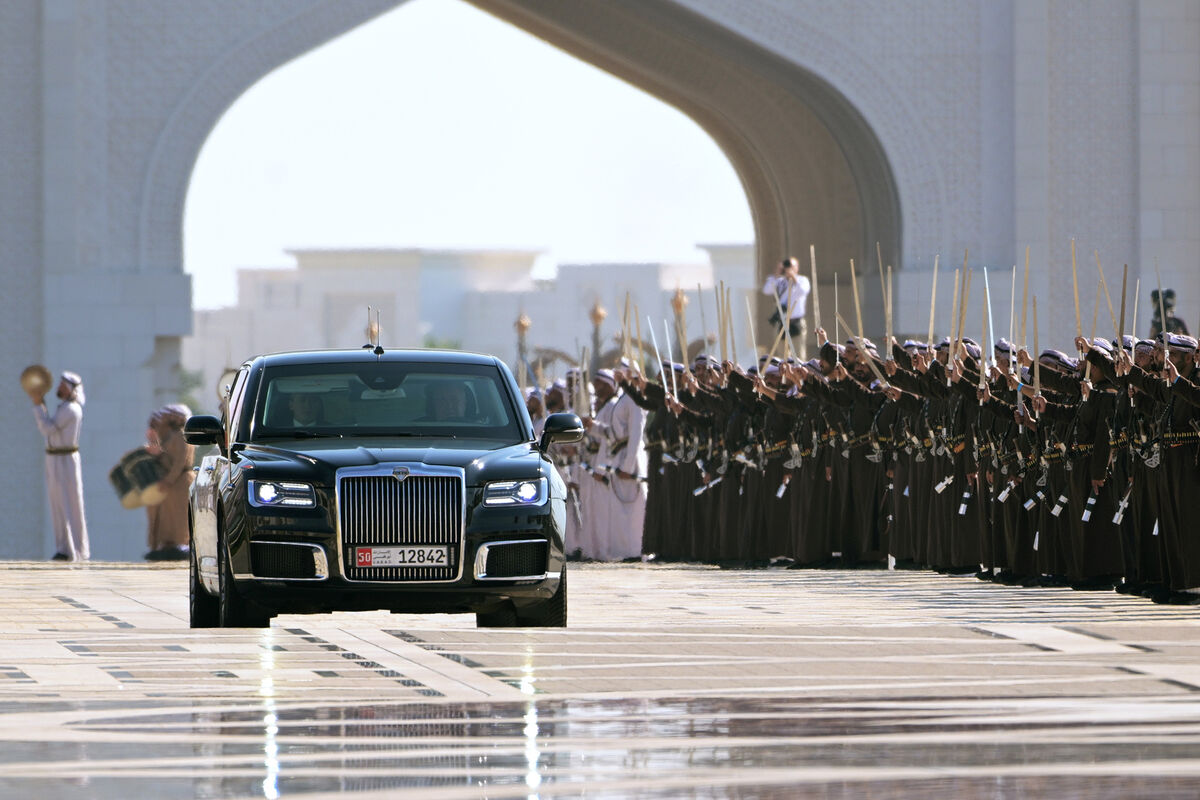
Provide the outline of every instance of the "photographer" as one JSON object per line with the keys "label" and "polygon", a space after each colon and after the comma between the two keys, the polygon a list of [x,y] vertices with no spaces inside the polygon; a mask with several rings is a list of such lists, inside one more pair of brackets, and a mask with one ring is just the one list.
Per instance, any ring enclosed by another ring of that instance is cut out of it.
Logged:
{"label": "photographer", "polygon": [[771,296],[777,301],[777,306],[769,318],[769,322],[778,330],[784,325],[779,309],[789,316],[787,323],[788,335],[792,340],[799,338],[799,348],[793,340],[793,351],[799,353],[802,360],[806,359],[806,346],[807,328],[805,316],[808,295],[811,289],[810,279],[800,273],[799,262],[794,258],[787,258],[778,263],[774,274],[767,277],[762,289],[763,294]]}

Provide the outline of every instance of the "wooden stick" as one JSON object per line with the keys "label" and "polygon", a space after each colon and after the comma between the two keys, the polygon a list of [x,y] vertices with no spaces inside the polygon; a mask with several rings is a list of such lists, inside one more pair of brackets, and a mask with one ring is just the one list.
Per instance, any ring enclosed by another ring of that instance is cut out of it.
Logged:
{"label": "wooden stick", "polygon": [[927,342],[932,349],[934,344],[933,339],[934,335],[937,282],[938,266],[940,254],[935,254],[935,258],[931,293],[929,323]]}
{"label": "wooden stick", "polygon": [[[648,327],[650,334],[654,350],[659,371],[660,382],[664,391],[667,391],[667,384],[665,376],[663,376],[664,368],[664,363],[660,352],[651,318],[647,316]],[[671,368],[668,363],[667,368]],[[639,327],[640,325],[640,317],[639,319]]]}
{"label": "wooden stick", "polygon": [[1096,262],[1099,274],[1100,285],[1103,290],[1114,331],[1118,329],[1118,325],[1114,311],[1113,306],[1097,250],[1095,253]]}
{"label": "wooden stick", "polygon": [[1082,337],[1082,329],[1080,312],[1078,282],[1076,263],[1076,256],[1075,239],[1071,238],[1071,254],[1074,300],[1077,336]]}
{"label": "wooden stick", "polygon": [[1117,339],[1119,352],[1124,355],[1124,347],[1123,340],[1125,328],[1126,304],[1128,269],[1128,264],[1124,264],[1123,274],[1118,335]]}
{"label": "wooden stick", "polygon": [[733,331],[733,315],[730,310],[732,303],[731,296],[733,293],[733,287],[726,287],[725,281],[721,281],[721,285],[725,288],[725,326],[730,332],[730,360],[734,363],[738,363],[738,338]]}
{"label": "wooden stick", "polygon": [[954,289],[952,301],[952,313],[950,322],[948,328],[948,338],[950,342],[948,349],[948,360],[947,365],[952,360],[954,339],[957,327],[958,317],[958,306],[960,298],[961,281],[960,270],[956,269]]}
{"label": "wooden stick", "polygon": [[1137,329],[1137,322],[1138,308],[1140,304],[1140,277],[1135,280],[1135,293],[1131,325],[1131,333],[1136,340],[1138,338]]}
{"label": "wooden stick", "polygon": [[837,347],[840,343],[840,316],[838,316],[838,288],[839,284],[837,272],[835,270],[834,275],[835,320],[835,337],[833,341],[834,345],[835,361],[835,365],[840,362],[840,356]]}
{"label": "wooden stick", "polygon": [[850,259],[850,265],[852,281],[852,287],[858,324],[858,336],[861,340],[863,333],[863,323],[861,311],[861,306],[857,284],[853,259]]}
{"label": "wooden stick", "polygon": [[624,359],[632,364],[633,358],[632,353],[630,323],[631,297],[631,292],[627,290],[625,298],[622,320],[622,355]]}
{"label": "wooden stick", "polygon": [[[668,355],[668,360],[671,364],[672,395],[678,398],[677,389],[677,381],[673,367],[673,356],[671,352],[670,332],[668,319],[664,318],[664,331]],[[686,363],[683,368],[686,370]]]}
{"label": "wooden stick", "polygon": [[[866,362],[868,366],[884,388],[889,388],[890,384],[882,374],[864,346],[863,345],[863,337],[850,334],[856,340],[856,347],[859,352],[861,358]],[[839,317],[839,321],[849,329],[849,325]]]}
{"label": "wooden stick", "polygon": [[1036,352],[1033,358],[1034,374],[1035,397],[1041,395],[1040,366],[1040,349],[1038,335],[1038,324],[1036,294],[1032,299],[1034,334],[1034,348]]}
{"label": "wooden stick", "polygon": [[962,348],[962,342],[964,335],[964,330],[967,307],[970,294],[970,286],[972,275],[972,269],[967,269],[963,280],[962,295],[959,305],[959,317],[957,329],[957,333],[954,344],[953,355],[957,358]]}
{"label": "wooden stick", "polygon": [[690,370],[690,362],[687,344],[686,321],[686,309],[684,306],[675,319],[675,323],[682,363],[686,372]]}
{"label": "wooden stick", "polygon": [[815,254],[815,245],[810,245],[811,288],[812,292],[813,300],[814,320],[816,328],[822,328],[819,298],[817,268]]}
{"label": "wooden stick", "polygon": [[[634,315],[637,322],[637,336],[639,355],[637,367],[640,374],[645,374],[644,364],[645,358],[644,343],[640,326],[640,311],[636,303],[634,305]],[[659,359],[660,362],[658,366],[661,371],[661,359]]]}
{"label": "wooden stick", "polygon": [[[1097,289],[1094,307],[1093,322],[1090,342],[1094,341],[1098,321],[1099,303],[1101,295],[1101,286],[1098,284]],[[1091,362],[1087,361],[1085,367],[1084,380],[1090,380]]]}
{"label": "wooden stick", "polygon": [[750,301],[749,296],[744,296],[747,313],[747,319],[753,351],[754,363],[757,364],[757,360],[759,356],[756,338],[755,324]]}
{"label": "wooden stick", "polygon": [[[707,351],[707,335],[708,331],[703,296],[702,288],[699,282],[697,284],[697,301],[702,325],[701,336],[704,347]],[[718,316],[718,323],[719,325],[720,311],[719,306],[717,310]]]}
{"label": "wooden stick", "polygon": [[1022,310],[1020,332],[1020,349],[1027,349],[1027,322],[1029,277],[1030,267],[1030,248],[1027,246],[1025,253],[1025,258],[1023,288],[1023,295]]}
{"label": "wooden stick", "polygon": [[[784,316],[784,310],[777,292],[774,294],[777,308],[777,312],[781,321],[780,330],[772,347],[771,356],[774,357],[774,353],[777,345],[782,341],[787,340],[788,321]],[[785,357],[790,347],[790,342],[784,345],[784,349]]]}

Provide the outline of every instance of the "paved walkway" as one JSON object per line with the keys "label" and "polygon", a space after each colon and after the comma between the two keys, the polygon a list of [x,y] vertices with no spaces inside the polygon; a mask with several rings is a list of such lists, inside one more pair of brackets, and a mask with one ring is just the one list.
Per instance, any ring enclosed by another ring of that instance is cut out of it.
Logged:
{"label": "paved walkway", "polygon": [[186,623],[186,568],[162,565],[0,563],[0,798],[261,797],[618,797],[1123,798],[1200,797],[1200,608],[1161,606],[1111,593],[1012,588],[921,572],[771,570],[743,572],[687,567],[582,565],[571,572],[571,627],[565,630],[475,630],[471,616],[395,616],[383,613],[280,617],[269,630],[190,631]]}

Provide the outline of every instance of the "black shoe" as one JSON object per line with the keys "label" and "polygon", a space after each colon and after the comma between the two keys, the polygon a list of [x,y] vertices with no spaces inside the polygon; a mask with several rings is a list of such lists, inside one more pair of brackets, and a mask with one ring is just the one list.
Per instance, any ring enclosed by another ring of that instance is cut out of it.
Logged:
{"label": "black shoe", "polygon": [[984,581],[996,581],[996,576],[989,570],[983,570],[975,573],[975,577],[979,580]]}
{"label": "black shoe", "polygon": [[160,551],[162,560],[173,561],[183,561],[189,558],[190,552],[187,547],[178,545],[164,548]]}
{"label": "black shoe", "polygon": [[50,560],[55,561],[71,561],[70,557],[66,554],[59,552],[54,555]]}
{"label": "black shoe", "polygon": [[1125,595],[1137,596],[1141,594],[1141,590],[1142,588],[1140,584],[1128,582],[1123,582],[1115,586],[1115,592]]}

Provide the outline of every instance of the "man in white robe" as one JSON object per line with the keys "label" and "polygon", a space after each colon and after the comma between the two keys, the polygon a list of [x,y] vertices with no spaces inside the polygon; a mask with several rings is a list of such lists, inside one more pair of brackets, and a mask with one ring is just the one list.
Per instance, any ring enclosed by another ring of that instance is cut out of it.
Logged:
{"label": "man in white robe", "polygon": [[603,369],[597,371],[594,381],[599,408],[591,431],[602,443],[596,458],[595,471],[605,479],[595,482],[596,528],[595,541],[596,559],[608,561],[617,561],[641,557],[646,497],[645,483],[640,479],[645,475],[645,457],[643,444],[644,412],[629,396],[618,392],[616,378],[611,370]]}
{"label": "man in white robe", "polygon": [[64,372],[56,392],[60,403],[54,414],[50,416],[42,398],[33,398],[33,412],[37,426],[46,439],[45,473],[56,546],[56,552],[52,560],[75,561],[88,560],[90,553],[85,518],[81,474],[81,462],[78,450],[84,400],[81,376],[71,372]]}

